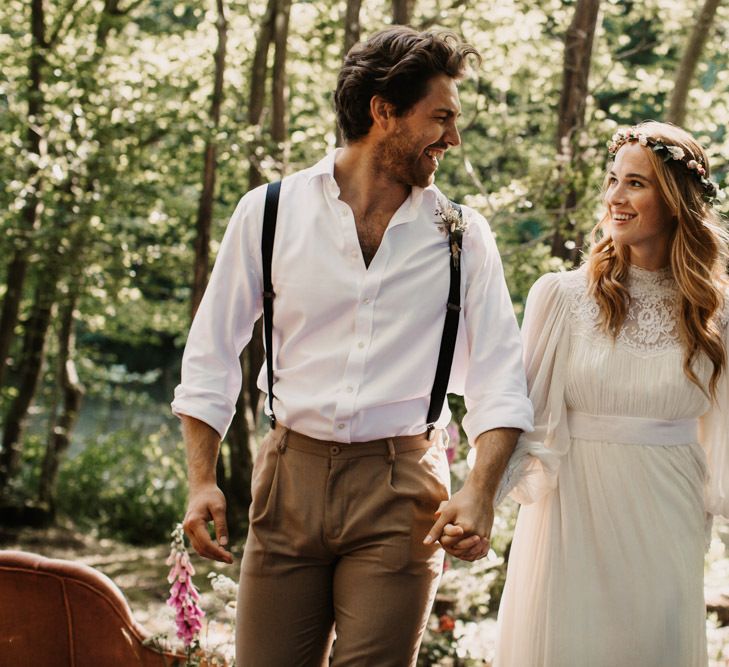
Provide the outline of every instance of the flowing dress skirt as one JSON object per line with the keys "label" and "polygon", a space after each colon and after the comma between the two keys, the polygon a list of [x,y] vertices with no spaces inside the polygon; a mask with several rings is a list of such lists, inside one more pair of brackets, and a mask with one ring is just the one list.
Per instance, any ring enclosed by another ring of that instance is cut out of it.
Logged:
{"label": "flowing dress skirt", "polygon": [[703,579],[705,518],[703,506],[704,469],[700,450],[694,445],[654,446],[621,444],[572,438],[570,450],[560,466],[558,488],[537,502],[520,509],[499,616],[500,636],[495,667],[706,667]]}

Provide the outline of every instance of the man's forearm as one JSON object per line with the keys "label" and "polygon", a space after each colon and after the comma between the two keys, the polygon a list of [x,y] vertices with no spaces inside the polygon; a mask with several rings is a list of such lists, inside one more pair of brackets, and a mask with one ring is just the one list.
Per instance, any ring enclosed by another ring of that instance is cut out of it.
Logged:
{"label": "man's forearm", "polygon": [[515,428],[497,428],[482,433],[477,437],[475,445],[476,455],[474,466],[469,475],[467,480],[469,484],[473,484],[483,492],[493,498],[495,495],[507,464],[516,444],[521,431]]}
{"label": "man's forearm", "polygon": [[210,483],[216,484],[216,465],[220,443],[220,436],[211,426],[193,417],[181,415],[183,437],[186,445],[188,476],[188,481],[191,488]]}

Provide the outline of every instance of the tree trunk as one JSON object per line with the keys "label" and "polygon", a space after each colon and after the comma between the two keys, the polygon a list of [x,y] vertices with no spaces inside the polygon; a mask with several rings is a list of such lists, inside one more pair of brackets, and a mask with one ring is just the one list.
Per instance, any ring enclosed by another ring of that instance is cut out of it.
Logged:
{"label": "tree trunk", "polygon": [[[228,518],[233,530],[245,528],[248,507],[250,503],[250,482],[252,467],[251,444],[256,432],[257,419],[260,408],[261,394],[256,385],[256,377],[263,361],[260,319],[254,327],[251,341],[242,353],[240,359],[242,378],[241,392],[236,403],[236,412],[226,440],[229,451],[229,459],[224,466],[228,473],[228,478],[218,480],[227,491],[228,503]],[[251,72],[248,120],[251,125],[262,125],[267,73],[267,61],[271,43],[275,45],[272,79],[272,93],[271,138],[281,147],[286,142],[286,74],[287,40],[291,0],[270,0],[261,23]],[[259,169],[256,152],[259,142],[253,141],[249,149],[249,190],[263,183],[263,177]],[[278,151],[276,157],[285,161],[285,152]]]}
{"label": "tree trunk", "polygon": [[705,0],[699,13],[684,51],[677,71],[669,108],[666,120],[681,126],[684,122],[686,114],[686,104],[690,87],[697,65],[702,53],[721,0]]}
{"label": "tree trunk", "polygon": [[[267,74],[267,64],[269,49],[273,38],[275,21],[277,10],[277,0],[269,0],[266,12],[261,22],[251,70],[248,112],[248,121],[251,126],[261,125],[265,98],[265,85]],[[257,141],[253,141],[249,148],[249,176],[248,185],[249,191],[262,184],[263,178],[258,167],[258,162],[256,157]]]}
{"label": "tree trunk", "polygon": [[[246,401],[248,393],[245,381],[236,403],[236,411],[228,434],[227,441],[229,456],[226,462],[228,476],[223,485],[227,500],[227,518],[231,536],[235,539],[242,537],[245,533],[248,524],[247,513],[251,500],[251,491],[252,457],[250,444],[255,433],[255,427],[248,419]],[[246,371],[246,351],[244,350],[239,360],[243,370]]]}
{"label": "tree trunk", "polygon": [[0,459],[0,493],[7,489],[7,484],[17,473],[20,465],[22,446],[22,437],[28,410],[33,400],[42,368],[46,339],[56,295],[55,276],[40,276],[34,295],[34,302],[29,319],[25,327],[18,392],[10,405],[5,421]]}
{"label": "tree trunk", "polygon": [[191,302],[191,317],[194,317],[203,295],[208,280],[210,231],[212,219],[217,163],[216,159],[217,147],[216,136],[220,123],[220,117],[223,93],[227,35],[227,21],[225,15],[224,0],[216,0],[217,10],[216,26],[218,35],[218,41],[215,57],[215,71],[213,92],[210,111],[211,135],[206,141],[204,159],[203,185],[200,197],[196,225],[195,254]]}
{"label": "tree trunk", "polygon": [[[33,184],[21,213],[18,237],[14,255],[8,270],[7,281],[7,288],[0,316],[0,387],[2,387],[5,368],[18,319],[19,308],[27,273],[32,232],[36,226],[40,208],[38,194],[40,190],[39,170],[36,165],[31,165],[26,174],[26,182]],[[42,76],[47,46],[45,31],[45,15],[44,0],[31,0],[31,51],[28,63],[28,93],[26,149],[30,154],[41,155],[41,137],[36,128],[40,125],[44,106],[44,99],[42,85]]]}
{"label": "tree trunk", "polygon": [[[0,387],[2,387],[11,345],[14,337],[14,331],[18,321],[19,308],[28,267],[28,254],[25,248],[17,248],[8,269],[7,278],[7,288],[0,318]],[[28,196],[35,201],[32,206],[28,202],[23,210],[24,218],[26,212],[35,219],[37,203],[36,196],[32,194]]]}
{"label": "tree trunk", "polygon": [[247,388],[246,406],[251,432],[255,431],[263,406],[264,394],[258,389],[257,382],[258,374],[263,364],[265,353],[263,342],[263,322],[260,318],[254,326],[252,337],[246,349],[246,367],[244,376]]}
{"label": "tree trunk", "polygon": [[[250,502],[250,489],[252,462],[250,443],[255,430],[246,418],[246,407],[252,400],[250,393],[250,379],[251,355],[255,353],[257,343],[256,336],[260,337],[260,331],[254,326],[253,339],[242,352],[239,359],[242,380],[241,391],[236,403],[236,412],[226,438],[228,456],[225,461],[222,447],[217,470],[219,484],[226,495],[229,526],[233,536],[242,535],[247,523],[247,512]],[[265,100],[265,87],[268,69],[267,63],[277,15],[277,0],[269,0],[265,14],[260,25],[251,69],[248,110],[248,121],[251,126],[261,125]],[[263,176],[258,168],[257,149],[260,144],[260,138],[249,144],[249,169],[248,188],[253,189],[263,183]],[[256,397],[260,392],[255,388]]]}
{"label": "tree trunk", "polygon": [[[56,219],[51,222],[46,246],[40,254],[46,261],[37,270],[37,280],[31,312],[25,327],[20,369],[18,393],[11,403],[6,416],[0,455],[0,494],[17,472],[21,461],[22,439],[28,412],[34,398],[43,365],[45,344],[60,283],[69,267],[69,258],[80,263],[79,254],[87,221],[69,207],[58,209]],[[89,61],[88,83],[79,101],[80,106],[88,104],[94,82],[93,72],[101,60],[114,19],[127,13],[118,9],[119,0],[106,0],[100,16],[94,53]],[[74,188],[78,186],[78,176],[70,174],[63,186],[65,194],[71,202]],[[93,175],[89,181],[86,189],[89,193],[96,187]],[[77,127],[74,120],[70,133],[76,138]],[[94,174],[96,169],[90,164],[87,173]],[[70,249],[65,250],[65,242],[71,238]],[[74,226],[77,230],[72,238],[68,234]],[[42,0],[33,0],[34,3],[42,4]]]}
{"label": "tree trunk", "polygon": [[393,10],[393,24],[409,25],[412,18],[412,13],[414,8],[415,0],[393,0],[392,4]]}
{"label": "tree trunk", "polygon": [[282,161],[282,176],[285,171],[287,152],[283,147],[287,138],[287,124],[286,120],[287,110],[287,81],[286,70],[288,30],[291,4],[291,0],[278,0],[278,4],[274,27],[274,33],[273,37],[275,47],[272,77],[272,111],[271,134],[272,138],[278,145],[277,156]]}
{"label": "tree trunk", "polygon": [[[361,0],[347,0],[344,22],[344,27],[345,31],[344,38],[343,56],[346,56],[351,48],[360,40],[360,20]],[[343,145],[343,139],[340,128],[337,123],[336,132],[336,142],[337,146]]]}
{"label": "tree trunk", "polygon": [[77,299],[77,293],[75,290],[67,299],[60,317],[58,364],[58,382],[62,397],[62,405],[60,415],[52,414],[49,434],[39,482],[38,501],[49,508],[51,516],[55,515],[56,486],[61,458],[70,445],[71,436],[77,420],[82,399],[85,391],[83,386],[79,381],[74,360],[75,350],[74,315]]}
{"label": "tree trunk", "polygon": [[[558,114],[558,126],[556,138],[556,149],[560,153],[570,150],[577,132],[583,127],[593,42],[599,11],[599,0],[578,0],[572,20],[565,37],[565,44],[563,78]],[[574,233],[574,224],[570,218],[570,213],[575,207],[577,200],[577,193],[571,184],[563,183],[566,193],[561,207],[562,211],[557,215],[552,243],[552,255],[567,259],[578,249],[571,250],[565,247],[565,239]],[[566,225],[567,231],[562,230]]]}

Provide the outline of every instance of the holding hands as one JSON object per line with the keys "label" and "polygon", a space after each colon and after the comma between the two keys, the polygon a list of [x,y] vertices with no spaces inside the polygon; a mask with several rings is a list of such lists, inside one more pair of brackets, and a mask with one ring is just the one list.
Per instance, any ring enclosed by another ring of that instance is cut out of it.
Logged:
{"label": "holding hands", "polygon": [[438,541],[445,551],[453,556],[466,561],[475,561],[487,555],[490,548],[490,537],[494,515],[492,504],[487,494],[479,493],[467,483],[461,490],[454,494],[450,500],[442,502],[436,514],[437,520],[424,541],[425,545]]}
{"label": "holding hands", "polygon": [[482,558],[488,554],[490,547],[490,539],[494,516],[493,501],[500,481],[510,456],[514,449],[520,430],[510,428],[500,428],[481,433],[476,442],[476,458],[474,467],[461,489],[452,496],[450,500],[442,502],[435,514],[437,518],[433,526],[424,540],[424,545],[439,542],[445,551],[453,556],[466,561],[474,561]]}

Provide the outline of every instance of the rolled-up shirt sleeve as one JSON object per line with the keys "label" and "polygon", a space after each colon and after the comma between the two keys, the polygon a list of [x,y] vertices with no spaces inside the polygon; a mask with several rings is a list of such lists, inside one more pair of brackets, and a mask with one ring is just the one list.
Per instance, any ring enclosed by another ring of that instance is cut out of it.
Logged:
{"label": "rolled-up shirt sleeve", "polygon": [[232,420],[241,384],[240,353],[251,338],[254,324],[262,312],[262,289],[260,243],[262,224],[264,188],[256,188],[241,199],[226,229],[209,282],[191,327],[182,360],[181,383],[176,387],[171,409],[177,415],[188,415],[208,424],[224,437]]}
{"label": "rolled-up shirt sleeve", "polygon": [[464,207],[469,223],[463,239],[463,258],[466,277],[464,292],[464,318],[467,337],[467,369],[465,379],[464,396],[467,412],[462,424],[471,445],[482,432],[501,427],[513,427],[529,433],[533,428],[533,407],[527,396],[526,381],[522,358],[522,346],[517,323],[503,273],[502,264],[493,235],[486,222],[480,215]]}

